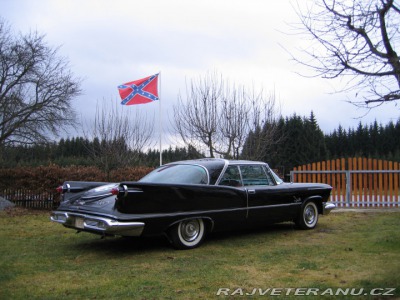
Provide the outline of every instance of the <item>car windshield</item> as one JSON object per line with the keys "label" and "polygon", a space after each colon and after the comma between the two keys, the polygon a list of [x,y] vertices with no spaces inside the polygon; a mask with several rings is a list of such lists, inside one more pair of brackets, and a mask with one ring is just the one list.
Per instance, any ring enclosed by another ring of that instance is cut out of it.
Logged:
{"label": "car windshield", "polygon": [[138,182],[158,183],[164,183],[187,184],[208,184],[208,176],[206,170],[202,167],[195,165],[189,165],[183,164],[181,165],[177,164],[175,165],[169,165],[163,166],[153,171],[141,179]]}
{"label": "car windshield", "polygon": [[275,173],[270,169],[271,174],[272,174],[275,179],[275,180],[278,185],[283,183],[284,181]]}

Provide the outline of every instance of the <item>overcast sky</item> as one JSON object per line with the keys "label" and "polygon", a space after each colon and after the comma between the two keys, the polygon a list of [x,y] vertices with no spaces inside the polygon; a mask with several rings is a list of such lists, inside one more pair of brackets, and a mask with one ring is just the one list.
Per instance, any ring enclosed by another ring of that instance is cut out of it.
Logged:
{"label": "overcast sky", "polygon": [[[284,48],[293,53],[299,45],[306,45],[306,41],[298,36],[286,34],[290,32],[289,23],[296,22],[296,16],[288,1],[245,0],[150,0],[146,1],[126,0],[0,0],[0,16],[8,22],[16,32],[27,33],[30,29],[45,34],[47,43],[52,46],[61,46],[59,54],[68,58],[74,75],[83,79],[83,94],[74,101],[75,109],[85,118],[93,117],[97,101],[104,99],[119,101],[117,85],[161,72],[161,101],[165,119],[173,113],[171,108],[179,93],[185,91],[185,80],[195,79],[215,71],[231,81],[250,87],[262,88],[266,93],[275,91],[285,117],[294,113],[306,117],[313,111],[322,130],[327,134],[341,124],[344,128],[356,127],[359,122],[370,124],[376,119],[379,123],[386,124],[391,120],[396,121],[400,116],[398,107],[393,103],[375,109],[361,119],[365,112],[346,102],[353,94],[332,94],[341,82],[314,78],[306,78],[296,74],[305,70],[291,60]],[[146,113],[159,109],[156,103],[128,107]]]}

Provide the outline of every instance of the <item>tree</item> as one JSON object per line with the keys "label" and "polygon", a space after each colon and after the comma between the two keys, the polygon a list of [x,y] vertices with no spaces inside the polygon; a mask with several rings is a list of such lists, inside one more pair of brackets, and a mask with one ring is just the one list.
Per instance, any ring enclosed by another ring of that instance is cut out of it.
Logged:
{"label": "tree", "polygon": [[306,149],[309,160],[319,161],[325,159],[327,154],[327,150],[323,132],[322,131],[319,126],[313,111],[311,111],[309,119],[305,118],[303,119],[304,126],[304,136],[305,134],[304,144],[305,142],[307,147]]}
{"label": "tree", "polygon": [[139,157],[141,152],[147,147],[151,147],[153,143],[152,138],[154,127],[154,122],[145,115],[141,115],[137,109],[133,115],[133,109],[120,106],[118,101],[112,100],[108,102],[103,99],[102,103],[97,102],[94,126],[88,126],[84,133],[86,139],[89,140],[93,139],[93,143],[90,143],[88,149],[90,156],[93,160],[107,175],[108,181],[112,170],[133,164]]}
{"label": "tree", "polygon": [[26,144],[49,141],[51,137],[57,136],[62,128],[76,123],[76,115],[72,107],[72,99],[80,94],[80,80],[75,78],[69,69],[68,60],[57,55],[57,49],[53,49],[46,44],[43,36],[35,32],[24,35],[13,35],[10,28],[4,21],[0,19],[0,151],[5,145]]}
{"label": "tree", "polygon": [[356,129],[350,128],[346,130],[341,126],[333,131],[331,134],[325,135],[326,146],[329,154],[328,159],[334,159],[344,157],[360,156],[399,161],[400,159],[400,118],[395,124],[392,120],[386,125],[378,124],[376,120],[368,126],[364,125],[360,122]]}
{"label": "tree", "polygon": [[[284,118],[282,117],[276,123],[277,136],[280,138],[279,143],[273,144],[264,150],[263,155],[258,159],[266,161],[275,168],[281,168],[283,172],[286,170],[290,170],[295,166],[318,161],[325,159],[327,154],[327,150],[324,135],[320,128],[313,112],[312,111],[309,118],[299,116],[295,114],[292,116]],[[257,131],[248,136],[243,152],[246,153],[255,147],[254,140],[257,140]],[[269,126],[264,126],[263,130]]]}
{"label": "tree", "polygon": [[[219,156],[236,159],[240,157],[245,141],[250,132],[262,127],[264,123],[274,124],[273,120],[277,114],[275,99],[274,95],[265,98],[262,91],[257,93],[253,90],[249,92],[244,87],[230,86],[222,76],[214,73],[190,82],[186,87],[186,99],[179,95],[178,104],[174,106],[174,121],[173,125],[176,132],[186,145],[190,145],[198,149],[206,147],[210,157]],[[273,127],[265,134],[259,137],[259,142],[265,145],[274,142],[276,132]]]}
{"label": "tree", "polygon": [[312,0],[306,11],[302,9],[300,4],[294,7],[301,21],[301,33],[309,36],[317,44],[304,50],[308,58],[303,59],[295,58],[294,59],[316,71],[316,75],[326,78],[348,77],[347,83],[343,90],[351,90],[356,91],[355,97],[359,97],[363,100],[350,100],[354,104],[368,108],[372,108],[385,102],[396,101],[400,99],[400,58],[396,51],[400,46],[400,5],[393,0],[356,0],[352,1],[342,0]]}

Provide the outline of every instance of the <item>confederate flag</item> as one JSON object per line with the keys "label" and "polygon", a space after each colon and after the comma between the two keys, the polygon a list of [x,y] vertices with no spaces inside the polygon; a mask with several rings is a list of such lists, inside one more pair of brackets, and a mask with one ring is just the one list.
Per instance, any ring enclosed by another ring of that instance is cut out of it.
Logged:
{"label": "confederate flag", "polygon": [[158,95],[158,77],[159,73],[151,76],[141,79],[134,81],[129,82],[118,86],[119,93],[122,100],[121,105],[131,105],[149,103],[154,101],[159,100]]}

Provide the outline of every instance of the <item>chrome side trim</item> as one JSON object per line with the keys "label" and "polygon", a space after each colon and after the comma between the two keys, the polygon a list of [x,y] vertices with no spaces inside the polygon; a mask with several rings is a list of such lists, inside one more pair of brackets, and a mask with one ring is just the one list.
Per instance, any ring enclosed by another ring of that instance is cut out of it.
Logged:
{"label": "chrome side trim", "polygon": [[329,214],[332,210],[336,208],[336,205],[332,203],[324,202],[323,203],[323,215],[325,215]]}
{"label": "chrome side trim", "polygon": [[88,231],[93,232],[104,235],[138,236],[142,234],[145,224],[146,223],[140,222],[121,222],[113,219],[82,214],[65,212],[60,211],[56,211],[51,213],[51,221],[59,223],[65,226],[70,228],[74,228],[81,231]]}

